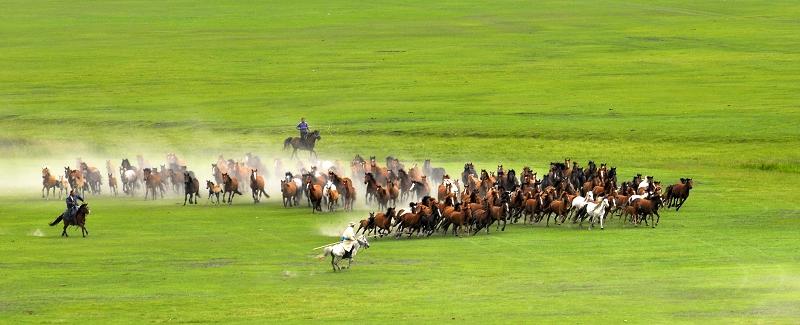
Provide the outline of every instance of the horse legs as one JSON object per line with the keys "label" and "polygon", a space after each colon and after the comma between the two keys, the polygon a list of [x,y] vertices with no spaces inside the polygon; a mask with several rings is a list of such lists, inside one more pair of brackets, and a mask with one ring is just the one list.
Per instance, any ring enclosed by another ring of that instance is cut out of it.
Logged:
{"label": "horse legs", "polygon": [[67,233],[68,223],[66,220],[64,220],[62,233],[62,237],[69,237]]}
{"label": "horse legs", "polygon": [[688,197],[683,197],[685,198],[681,198],[679,204],[678,202],[676,209],[676,211],[677,213],[682,206]]}
{"label": "horse legs", "polygon": [[335,262],[335,258],[336,258],[334,254],[332,252],[331,254],[331,264],[334,272],[338,271],[337,270],[336,268],[337,266]]}
{"label": "horse legs", "polygon": [[183,206],[185,206],[187,202],[187,200],[190,194],[186,193],[188,194],[185,194],[185,198]]}

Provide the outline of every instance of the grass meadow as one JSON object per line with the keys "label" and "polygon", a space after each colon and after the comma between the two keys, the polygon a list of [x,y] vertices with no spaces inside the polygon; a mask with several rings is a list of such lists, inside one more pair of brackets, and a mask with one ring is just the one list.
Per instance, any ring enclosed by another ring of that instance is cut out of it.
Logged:
{"label": "grass meadow", "polygon": [[[307,321],[525,323],[797,323],[800,319],[800,206],[796,194],[800,178],[800,43],[800,3],[789,1],[688,2],[674,1],[503,1],[499,2],[429,1],[351,3],[324,1],[287,2],[269,1],[7,1],[0,14],[0,209],[0,323],[182,323]],[[408,163],[429,159],[456,175],[466,160],[481,168],[532,166],[541,176],[550,161],[606,162],[617,167],[621,180],[640,172],[671,184],[691,176],[696,186],[681,212],[666,211],[657,229],[610,223],[604,231],[565,226],[511,225],[504,231],[464,238],[378,239],[355,260],[353,268],[337,274],[310,249],[333,241],[348,220],[364,218],[370,210],[359,195],[357,212],[312,215],[307,208],[284,209],[273,189],[273,198],[257,206],[243,196],[232,206],[180,206],[178,196],[152,202],[137,198],[90,197],[89,237],[59,238],[60,230],[46,226],[63,208],[63,201],[40,199],[40,170],[44,164],[57,171],[80,156],[99,166],[141,153],[156,164],[170,151],[189,158],[189,168],[206,174],[219,153],[234,158],[253,151],[268,161],[289,156],[281,147],[302,115],[320,132],[319,157],[348,161],[355,155],[395,156]]]}

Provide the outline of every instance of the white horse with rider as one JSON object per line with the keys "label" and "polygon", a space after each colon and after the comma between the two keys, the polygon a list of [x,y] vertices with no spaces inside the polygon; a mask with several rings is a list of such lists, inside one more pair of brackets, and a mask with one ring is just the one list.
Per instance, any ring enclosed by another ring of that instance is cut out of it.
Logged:
{"label": "white horse with rider", "polygon": [[368,248],[370,245],[367,239],[364,235],[360,235],[352,244],[352,248],[349,253],[345,246],[344,241],[337,244],[325,247],[323,251],[323,254],[318,256],[318,260],[331,255],[331,262],[334,272],[338,270],[343,270],[339,263],[342,259],[348,259],[348,263],[347,268],[349,269],[351,265],[353,257],[355,257],[361,247]]}

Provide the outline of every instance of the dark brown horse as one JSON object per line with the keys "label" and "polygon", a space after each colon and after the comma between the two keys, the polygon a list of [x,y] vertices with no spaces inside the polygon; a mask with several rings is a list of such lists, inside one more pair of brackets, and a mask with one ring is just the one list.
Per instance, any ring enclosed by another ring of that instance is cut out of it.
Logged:
{"label": "dark brown horse", "polygon": [[297,150],[302,150],[309,151],[309,157],[313,156],[317,158],[317,154],[314,148],[317,140],[321,140],[319,130],[315,130],[315,131],[308,133],[304,139],[297,137],[291,137],[287,138],[284,142],[284,150],[288,149],[289,146],[293,147],[293,151],[291,157],[292,158],[297,157]]}
{"label": "dark brown horse", "polygon": [[199,197],[199,179],[192,177],[191,173],[187,172],[183,172],[184,186],[184,196],[185,194],[184,206],[186,205],[187,201],[191,204],[197,204]]}
{"label": "dark brown horse", "polygon": [[63,215],[59,215],[54,221],[49,224],[50,226],[54,226],[63,220],[63,228],[61,236],[64,237],[69,237],[67,233],[67,227],[71,225],[76,226],[81,228],[81,232],[83,237],[89,234],[89,233],[85,226],[86,218],[90,212],[89,208],[87,203],[83,203],[78,209],[75,216],[73,220],[67,220],[63,219]]}
{"label": "dark brown horse", "polygon": [[661,196],[657,194],[648,199],[642,198],[643,199],[638,199],[631,203],[635,207],[639,217],[638,224],[643,220],[647,226],[647,217],[650,216],[651,220],[650,226],[655,228],[660,220],[660,216],[658,212],[659,207],[663,205],[663,200]]}
{"label": "dark brown horse", "polygon": [[386,212],[380,212],[375,215],[374,224],[377,230],[377,232],[380,236],[387,235],[391,232],[392,222],[391,224],[393,218],[396,218],[396,212],[394,207],[389,207]]}
{"label": "dark brown horse", "polygon": [[681,178],[681,183],[675,184],[668,187],[666,195],[667,207],[676,207],[676,211],[680,211],[679,210],[688,198],[690,191],[693,187],[693,183],[692,178]]}
{"label": "dark brown horse", "polygon": [[[230,206],[232,203],[232,199],[235,194],[243,195],[238,189],[239,184],[237,178],[229,176],[227,173],[222,173],[223,183],[223,202],[227,202]],[[226,199],[225,194],[229,194],[227,200]]]}

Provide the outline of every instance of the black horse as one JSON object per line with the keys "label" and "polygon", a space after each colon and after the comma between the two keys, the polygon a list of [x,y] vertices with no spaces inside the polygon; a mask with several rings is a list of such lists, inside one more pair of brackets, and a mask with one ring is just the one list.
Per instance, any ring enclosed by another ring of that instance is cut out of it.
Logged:
{"label": "black horse", "polygon": [[54,226],[63,220],[63,228],[61,236],[64,237],[68,237],[67,230],[66,232],[68,226],[73,225],[81,228],[82,237],[86,237],[89,233],[85,226],[86,217],[90,212],[89,208],[87,203],[83,203],[78,209],[73,219],[71,220],[67,220],[63,218],[63,214],[58,216],[54,221],[49,224],[50,226]]}
{"label": "black horse", "polygon": [[308,133],[304,139],[299,137],[291,137],[287,138],[284,142],[284,150],[288,149],[290,145],[294,149],[292,153],[291,158],[297,157],[297,150],[305,150],[310,152],[309,157],[313,154],[316,159],[317,154],[314,149],[316,141],[321,139],[319,131],[315,129],[315,131]]}

